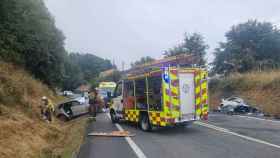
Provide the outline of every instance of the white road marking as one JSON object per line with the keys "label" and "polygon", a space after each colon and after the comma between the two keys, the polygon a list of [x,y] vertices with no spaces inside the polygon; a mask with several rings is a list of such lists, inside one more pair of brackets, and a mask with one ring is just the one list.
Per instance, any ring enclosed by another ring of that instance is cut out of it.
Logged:
{"label": "white road marking", "polygon": [[235,115],[235,116],[243,118],[253,119],[258,120],[266,121],[276,123],[280,123],[280,121],[267,119],[260,118],[248,116],[239,115]]}
{"label": "white road marking", "polygon": [[224,128],[223,128],[209,124],[201,122],[195,122],[195,124],[206,127],[212,129],[222,132],[236,136],[250,141],[266,145],[280,149],[280,146],[275,144],[270,143],[262,140],[247,136],[236,133]]}
{"label": "white road marking", "polygon": [[[252,119],[258,120],[271,122],[276,123],[280,123],[280,119],[278,122],[278,120],[274,120],[262,118],[255,117],[251,116],[237,115],[232,115],[232,117],[238,117]],[[215,116],[213,117],[218,116],[224,116],[220,114],[209,114],[209,116]]]}
{"label": "white road marking", "polygon": [[[130,137],[125,137],[125,138],[129,145],[133,150],[137,156],[139,158],[147,158],[145,154],[143,152],[137,145]],[[124,129],[117,123],[115,124],[119,131],[124,131]],[[110,119],[110,114],[108,113],[107,114],[107,115]]]}

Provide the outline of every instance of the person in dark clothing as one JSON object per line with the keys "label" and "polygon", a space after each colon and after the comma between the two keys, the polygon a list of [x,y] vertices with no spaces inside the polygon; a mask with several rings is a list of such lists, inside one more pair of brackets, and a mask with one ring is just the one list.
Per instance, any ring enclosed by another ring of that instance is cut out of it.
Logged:
{"label": "person in dark clothing", "polygon": [[98,92],[95,88],[90,95],[89,100],[89,105],[90,103],[89,109],[90,107],[89,112],[92,117],[96,117],[98,111],[104,107],[104,102],[98,94]]}
{"label": "person in dark clothing", "polygon": [[96,103],[97,102],[96,99],[97,94],[96,90],[94,90],[90,93],[89,100],[89,113],[92,117],[96,117],[97,110]]}

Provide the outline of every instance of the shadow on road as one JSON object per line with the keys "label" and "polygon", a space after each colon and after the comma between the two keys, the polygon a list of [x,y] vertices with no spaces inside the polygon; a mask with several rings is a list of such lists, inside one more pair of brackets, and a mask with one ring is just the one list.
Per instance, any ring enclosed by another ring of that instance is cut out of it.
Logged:
{"label": "shadow on road", "polygon": [[134,131],[134,128],[138,132],[155,135],[167,135],[165,136],[172,135],[172,136],[176,135],[197,133],[199,131],[196,129],[191,127],[194,125],[181,126],[163,127],[154,127],[152,131],[148,132],[141,131],[140,127],[136,124],[134,123],[124,122],[120,122],[122,123],[118,123],[126,129],[132,129],[132,127]]}

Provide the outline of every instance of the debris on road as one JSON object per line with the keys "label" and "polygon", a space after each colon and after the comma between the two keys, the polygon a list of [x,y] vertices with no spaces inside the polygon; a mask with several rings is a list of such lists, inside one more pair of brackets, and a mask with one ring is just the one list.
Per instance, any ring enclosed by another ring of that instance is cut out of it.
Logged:
{"label": "debris on road", "polygon": [[113,131],[109,133],[103,132],[93,132],[88,134],[88,136],[97,136],[112,137],[132,137],[136,135],[134,134],[130,134],[130,132],[128,131]]}
{"label": "debris on road", "polygon": [[96,117],[89,117],[87,118],[91,121],[96,121]]}

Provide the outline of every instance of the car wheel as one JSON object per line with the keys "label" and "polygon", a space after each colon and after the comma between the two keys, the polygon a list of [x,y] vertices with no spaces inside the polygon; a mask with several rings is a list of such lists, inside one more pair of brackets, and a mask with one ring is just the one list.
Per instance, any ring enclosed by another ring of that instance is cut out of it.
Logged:
{"label": "car wheel", "polygon": [[150,123],[149,118],[147,114],[142,114],[141,117],[140,122],[140,126],[143,131],[151,131],[152,128]]}
{"label": "car wheel", "polygon": [[58,116],[59,120],[60,120],[64,122],[68,121],[68,118],[64,115],[60,115]]}
{"label": "car wheel", "polygon": [[119,121],[114,111],[112,109],[110,112],[110,115],[112,123],[118,123]]}

